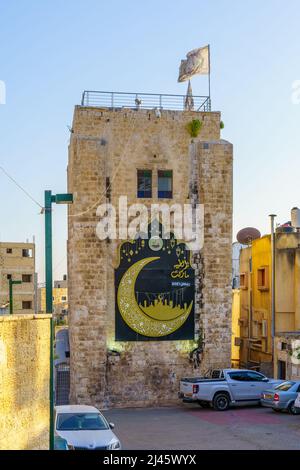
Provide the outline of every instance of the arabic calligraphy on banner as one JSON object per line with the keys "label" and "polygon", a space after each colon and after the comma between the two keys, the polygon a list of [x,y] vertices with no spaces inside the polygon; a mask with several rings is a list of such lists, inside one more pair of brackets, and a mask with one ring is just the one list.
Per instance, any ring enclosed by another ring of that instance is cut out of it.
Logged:
{"label": "arabic calligraphy on banner", "polygon": [[171,273],[171,277],[173,278],[184,279],[188,279],[189,277],[189,273],[188,275],[187,270],[190,268],[190,264],[187,260],[183,259],[184,260],[179,260],[177,264],[174,265],[174,269]]}

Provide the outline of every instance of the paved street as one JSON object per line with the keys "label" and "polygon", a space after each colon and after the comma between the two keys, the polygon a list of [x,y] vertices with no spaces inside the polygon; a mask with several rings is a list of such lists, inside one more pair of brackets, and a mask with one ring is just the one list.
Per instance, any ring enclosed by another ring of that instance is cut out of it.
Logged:
{"label": "paved street", "polygon": [[116,409],[103,412],[110,422],[114,422],[116,426],[115,431],[122,443],[124,449],[168,450],[173,449],[194,449],[223,450],[227,449],[246,450],[288,450],[300,449],[300,416],[294,416],[283,413],[276,413],[270,409],[255,407],[248,407],[232,409],[226,412],[219,412],[202,409],[196,405],[188,405],[175,408],[139,409]]}

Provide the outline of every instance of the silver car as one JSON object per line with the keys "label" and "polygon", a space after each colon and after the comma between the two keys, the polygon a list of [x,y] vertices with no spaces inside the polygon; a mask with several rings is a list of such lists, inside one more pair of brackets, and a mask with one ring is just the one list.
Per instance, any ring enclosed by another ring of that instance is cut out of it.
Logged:
{"label": "silver car", "polygon": [[263,392],[261,396],[261,402],[262,406],[270,407],[276,411],[287,411],[290,413],[295,415],[300,413],[300,410],[295,407],[295,401],[300,390],[300,381],[286,381],[274,387],[274,389],[268,389]]}
{"label": "silver car", "polygon": [[119,440],[112,431],[114,427],[113,423],[108,423],[106,419],[97,408],[92,406],[78,405],[55,406],[55,434],[66,440],[69,449],[80,450],[121,450],[121,444]]}

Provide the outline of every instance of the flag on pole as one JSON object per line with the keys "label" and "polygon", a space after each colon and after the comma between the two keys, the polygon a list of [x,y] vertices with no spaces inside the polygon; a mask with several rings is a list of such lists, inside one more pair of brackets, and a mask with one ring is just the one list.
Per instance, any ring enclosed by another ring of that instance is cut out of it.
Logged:
{"label": "flag on pole", "polygon": [[181,61],[179,72],[178,82],[183,82],[190,79],[193,76],[199,74],[206,75],[210,73],[209,45],[201,48],[195,49],[187,53],[186,59]]}

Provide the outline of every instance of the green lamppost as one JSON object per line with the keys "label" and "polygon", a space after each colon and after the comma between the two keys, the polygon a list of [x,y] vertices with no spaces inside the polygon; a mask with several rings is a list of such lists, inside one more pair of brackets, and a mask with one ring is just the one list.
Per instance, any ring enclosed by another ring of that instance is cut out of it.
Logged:
{"label": "green lamppost", "polygon": [[9,281],[9,303],[10,313],[12,316],[13,312],[13,286],[15,285],[22,284],[22,281],[15,281],[10,278]]}
{"label": "green lamppost", "polygon": [[[44,207],[45,219],[45,270],[46,292],[46,313],[51,314],[53,313],[53,296],[52,259],[52,203],[61,204],[71,204],[73,201],[73,195],[69,193],[53,195],[50,190],[45,190],[45,203]],[[54,450],[54,363],[53,365],[54,357],[54,353],[53,349],[54,343],[54,328],[53,319],[51,315],[50,322],[50,398],[50,439],[49,444],[50,450]]]}

